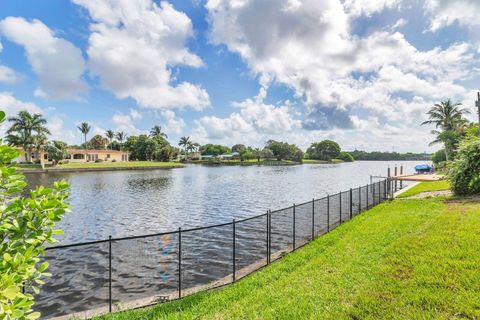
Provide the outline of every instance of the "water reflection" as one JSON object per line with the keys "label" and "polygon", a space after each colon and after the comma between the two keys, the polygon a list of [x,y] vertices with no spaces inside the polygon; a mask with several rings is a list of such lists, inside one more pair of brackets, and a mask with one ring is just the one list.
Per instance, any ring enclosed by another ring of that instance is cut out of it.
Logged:
{"label": "water reflection", "polygon": [[[222,166],[212,167],[192,165],[182,169],[142,171],[119,171],[80,173],[59,173],[32,175],[27,175],[30,187],[38,184],[51,185],[55,180],[64,179],[70,181],[72,210],[58,226],[66,232],[60,242],[67,243],[109,238],[108,236],[118,237],[175,230],[179,227],[186,228],[220,223],[264,213],[268,209],[275,209],[306,201],[353,187],[368,184],[370,175],[386,175],[388,165],[393,166],[396,162],[355,162],[340,164],[310,164],[294,166]],[[416,162],[403,162],[407,172],[411,171]]]}

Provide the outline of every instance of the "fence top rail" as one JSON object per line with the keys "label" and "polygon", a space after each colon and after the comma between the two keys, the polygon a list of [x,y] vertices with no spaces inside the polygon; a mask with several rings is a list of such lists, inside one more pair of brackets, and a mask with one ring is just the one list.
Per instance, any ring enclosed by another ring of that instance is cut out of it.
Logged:
{"label": "fence top rail", "polygon": [[[239,220],[232,221],[220,224],[198,227],[167,232],[155,233],[143,235],[139,235],[106,239],[96,240],[91,241],[74,243],[62,245],[46,247],[44,251],[49,251],[57,249],[62,249],[97,244],[119,241],[147,238],[158,236],[169,235],[173,234],[190,232],[203,230],[211,228],[227,226],[228,225],[233,225],[233,223],[239,223],[262,217],[267,215],[267,213],[262,213],[264,214],[257,215]],[[312,200],[306,202],[279,209],[273,211],[269,211],[270,214],[278,213],[284,210],[293,209],[294,206],[298,206],[310,203],[312,202]],[[342,190],[340,192],[317,199],[313,199],[313,201],[317,201],[323,200],[329,197],[333,197],[339,195],[341,196]],[[380,181],[363,186],[368,188],[369,185],[379,184]],[[351,192],[349,190],[343,192]]]}

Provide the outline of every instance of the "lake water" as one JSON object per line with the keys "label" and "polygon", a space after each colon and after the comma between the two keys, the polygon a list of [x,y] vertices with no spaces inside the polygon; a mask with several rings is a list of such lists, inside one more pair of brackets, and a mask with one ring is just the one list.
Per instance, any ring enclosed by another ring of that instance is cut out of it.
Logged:
{"label": "lake water", "polygon": [[[385,176],[389,165],[392,169],[398,162],[374,161],[358,161],[353,163],[331,164],[312,164],[281,166],[215,166],[189,165],[184,168],[168,170],[136,171],[116,171],[73,173],[56,173],[27,175],[30,187],[38,184],[51,185],[55,180],[64,179],[70,182],[72,211],[58,225],[66,234],[60,239],[62,244],[102,239],[128,236],[176,230],[180,227],[187,228],[217,224],[265,213],[267,209],[277,209],[310,200],[369,183],[370,175]],[[403,162],[405,172],[412,172],[416,162]]]}
{"label": "lake water", "polygon": [[[320,235],[384,199],[386,183],[380,182],[367,188],[371,176],[386,176],[388,166],[394,167],[395,162],[355,162],[338,164],[313,164],[282,166],[213,166],[191,165],[180,169],[141,171],[113,171],[86,173],[58,173],[46,175],[28,175],[29,185],[44,184],[48,185],[59,179],[70,181],[72,212],[67,214],[59,226],[65,233],[60,243],[65,244],[106,239],[110,234],[113,238],[174,231],[168,234],[59,248],[47,251],[44,259],[50,263],[49,271],[53,276],[47,279],[36,299],[35,309],[42,312],[43,318],[68,315],[89,310],[108,310],[110,278],[112,285],[112,304],[125,306],[144,305],[153,298],[171,299],[178,297],[180,286],[185,294],[192,293],[202,285],[217,286],[233,280],[233,266],[240,277],[266,265],[268,256],[275,258],[310,240],[313,234]],[[416,162],[404,162],[404,172],[412,172]],[[273,210],[269,227],[265,213],[267,209]],[[184,231],[184,229],[223,224],[222,226]],[[261,216],[238,222],[239,219],[257,216]],[[180,226],[183,230],[181,234],[176,231]],[[234,227],[231,219],[238,219]],[[327,199],[326,194],[336,194]]]}

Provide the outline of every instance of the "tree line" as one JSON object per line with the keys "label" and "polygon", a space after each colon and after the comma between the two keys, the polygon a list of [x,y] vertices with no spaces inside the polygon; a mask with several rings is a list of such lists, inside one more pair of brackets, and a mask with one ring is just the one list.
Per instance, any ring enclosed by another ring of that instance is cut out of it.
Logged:
{"label": "tree line", "polygon": [[463,107],[461,103],[455,103],[448,99],[432,106],[427,113],[429,119],[421,124],[424,125],[434,125],[435,129],[430,132],[436,137],[430,144],[443,144],[443,148],[432,155],[432,159],[438,169],[444,170],[447,173],[452,189],[456,195],[472,195],[480,193],[480,136],[479,125],[469,121],[464,116],[471,112]]}

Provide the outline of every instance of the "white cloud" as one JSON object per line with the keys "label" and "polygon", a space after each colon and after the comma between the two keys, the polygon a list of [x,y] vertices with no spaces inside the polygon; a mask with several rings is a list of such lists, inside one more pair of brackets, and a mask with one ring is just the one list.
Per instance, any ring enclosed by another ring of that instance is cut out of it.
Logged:
{"label": "white cloud", "polygon": [[64,128],[64,121],[62,115],[54,115],[48,119],[47,126],[51,133],[51,136],[49,136],[49,140],[60,140],[65,142],[69,144],[74,144],[76,140],[76,134],[73,130]]}
{"label": "white cloud", "polygon": [[15,116],[21,111],[27,111],[31,113],[42,113],[42,109],[35,104],[34,103],[24,102],[16,99],[11,92],[0,92],[0,109],[6,113],[8,117]]}
{"label": "white cloud", "polygon": [[478,13],[480,10],[480,2],[475,0],[425,0],[425,9],[431,14],[430,21],[430,31],[436,31],[444,27],[449,26],[455,23],[459,23],[461,25],[471,26],[480,25],[480,21],[478,18]]}
{"label": "white cloud", "polygon": [[84,61],[81,51],[71,43],[61,38],[56,37],[54,33],[44,24],[40,21],[35,19],[30,22],[23,18],[19,17],[8,17],[0,21],[0,31],[7,39],[24,47],[26,52],[27,58],[34,71],[39,76],[39,87],[37,92],[41,92],[53,98],[62,99],[75,98],[81,93],[87,90],[87,86],[85,82],[82,78],[84,71]]}
{"label": "white cloud", "polygon": [[343,1],[346,12],[350,15],[355,17],[363,15],[366,16],[370,16],[375,13],[381,12],[385,9],[390,9],[398,7],[403,0],[345,0]]}
{"label": "white cloud", "polygon": [[273,105],[264,103],[265,92],[263,87],[258,96],[253,99],[247,99],[241,102],[236,102],[232,105],[240,110],[237,112],[233,112],[228,118],[221,118],[214,116],[205,116],[196,121],[197,127],[192,135],[193,138],[201,142],[205,142],[213,140],[229,144],[238,142],[258,145],[271,138],[275,138],[279,139],[300,128],[300,121],[295,119],[289,101],[278,107]]}
{"label": "white cloud", "polygon": [[186,46],[186,41],[193,36],[192,24],[187,15],[174,9],[168,2],[162,1],[159,5],[151,0],[108,0],[104,1],[86,0],[73,0],[73,2],[86,8],[93,20],[90,26],[91,31],[88,50],[89,60],[89,67],[92,73],[99,76],[102,86],[114,93],[117,98],[125,98],[130,97],[136,100],[141,106],[151,108],[176,108],[189,107],[200,110],[209,105],[209,97],[207,91],[200,86],[187,82],[176,83],[176,79],[172,75],[172,67],[179,66],[200,67],[204,64],[198,56],[190,52]]}
{"label": "white cloud", "polygon": [[[115,130],[116,132],[120,131],[124,131],[125,132],[129,135],[137,135],[143,133],[139,129],[135,127],[134,122],[134,120],[131,115],[127,115],[120,113],[116,114],[112,116],[112,121],[116,126]],[[104,129],[102,135],[103,135],[105,131]]]}
{"label": "white cloud", "polygon": [[407,24],[409,22],[406,19],[402,18],[398,19],[392,26],[391,29],[393,30],[401,28]]}
{"label": "white cloud", "polygon": [[161,113],[167,122],[164,126],[164,130],[169,134],[171,133],[176,134],[180,134],[185,125],[184,119],[176,117],[175,113],[173,111],[169,110],[163,110]]}
{"label": "white cloud", "polygon": [[14,70],[6,66],[2,65],[0,65],[0,82],[8,83],[11,84],[17,82],[19,78]]}
{"label": "white cloud", "polygon": [[[479,65],[476,49],[468,43],[456,43],[446,47],[422,51],[410,44],[402,33],[393,31],[372,31],[362,37],[351,33],[351,22],[359,15],[369,15],[387,8],[397,8],[401,1],[346,1],[334,0],[316,1],[312,0],[296,1],[237,1],[209,0],[207,4],[210,26],[210,41],[215,44],[224,44],[230,51],[238,53],[245,61],[252,73],[259,76],[261,84],[278,83],[290,87],[305,104],[311,119],[303,127],[317,133],[336,134],[340,140],[347,134],[351,137],[362,136],[362,125],[371,117],[379,118],[379,126],[398,133],[400,142],[410,143],[409,132],[418,132],[418,136],[428,140],[428,128],[419,126],[426,109],[434,102],[447,97],[463,100],[470,91],[460,84],[463,80],[472,80]],[[200,122],[204,135],[221,137],[234,128],[241,130],[249,126],[241,112],[224,119],[210,117]],[[378,139],[379,144],[389,145],[391,138],[379,130],[367,140]],[[312,137],[304,129],[301,134],[305,137]],[[342,132],[342,125],[350,130]],[[397,27],[405,22],[398,21]],[[315,126],[315,121],[323,124]]]}

